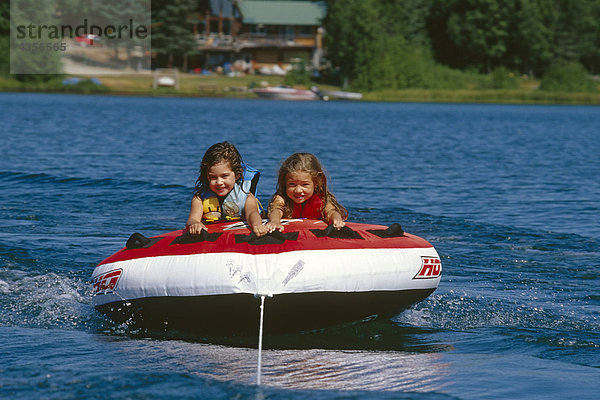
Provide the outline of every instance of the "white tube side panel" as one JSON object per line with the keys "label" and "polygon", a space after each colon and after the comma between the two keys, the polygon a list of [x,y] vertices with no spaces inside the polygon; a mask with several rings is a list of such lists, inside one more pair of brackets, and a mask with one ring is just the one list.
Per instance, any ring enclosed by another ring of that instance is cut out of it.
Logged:
{"label": "white tube side panel", "polygon": [[437,288],[441,274],[429,279],[413,279],[421,269],[423,264],[422,257],[439,258],[435,248],[421,248],[306,250],[272,254],[222,253],[148,257],[100,265],[94,270],[93,279],[116,270],[122,270],[114,288],[97,291],[93,298],[94,306],[121,300],[129,300],[147,297],[220,295],[241,293],[274,295],[286,293],[327,292],[349,292],[382,291]]}

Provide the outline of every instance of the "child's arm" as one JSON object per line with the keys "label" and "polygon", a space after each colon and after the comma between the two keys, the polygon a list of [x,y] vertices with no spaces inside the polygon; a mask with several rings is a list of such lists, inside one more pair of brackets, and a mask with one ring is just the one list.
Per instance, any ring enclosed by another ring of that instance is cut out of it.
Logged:
{"label": "child's arm", "polygon": [[334,228],[339,229],[345,226],[345,222],[340,213],[331,203],[327,203],[325,207],[325,215],[327,219],[326,223],[333,224]]}
{"label": "child's arm", "polygon": [[276,230],[283,232],[284,227],[281,223],[281,219],[283,216],[283,208],[285,203],[284,199],[280,196],[276,195],[273,199],[269,205],[269,211],[268,216],[269,220],[266,225],[268,232],[272,232]]}
{"label": "child's arm", "polygon": [[264,236],[268,231],[265,225],[262,224],[262,218],[260,214],[257,200],[252,194],[248,194],[245,204],[244,208],[244,212],[247,221],[250,226],[251,230],[259,237]]}
{"label": "child's arm", "polygon": [[186,228],[190,234],[199,234],[203,229],[207,230],[206,226],[202,223],[203,209],[202,201],[198,196],[194,196],[192,200],[191,205],[189,216],[186,224]]}

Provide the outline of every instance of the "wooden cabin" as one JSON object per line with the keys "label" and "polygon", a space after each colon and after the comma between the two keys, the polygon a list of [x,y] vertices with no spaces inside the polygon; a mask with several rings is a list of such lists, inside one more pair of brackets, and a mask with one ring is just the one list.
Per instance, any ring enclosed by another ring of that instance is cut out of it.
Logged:
{"label": "wooden cabin", "polygon": [[201,55],[190,62],[190,67],[199,66],[204,69],[213,70],[227,66],[234,71],[265,71],[269,69],[277,71],[288,69],[292,59],[303,58],[317,68],[322,54],[322,29],[321,24],[326,14],[326,3],[315,1],[295,0],[202,0],[199,5],[199,12],[194,27],[194,33],[198,42],[198,49]]}

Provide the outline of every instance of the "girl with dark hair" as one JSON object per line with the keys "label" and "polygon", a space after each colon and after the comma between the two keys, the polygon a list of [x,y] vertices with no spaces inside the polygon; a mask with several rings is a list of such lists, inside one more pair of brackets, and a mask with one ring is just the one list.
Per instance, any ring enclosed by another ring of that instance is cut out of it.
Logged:
{"label": "girl with dark hair", "polygon": [[192,199],[190,212],[185,228],[192,234],[199,234],[203,229],[207,230],[205,222],[230,221],[244,219],[248,222],[250,228],[256,235],[261,236],[267,232],[267,228],[263,225],[257,200],[250,190],[251,182],[244,179],[244,164],[240,154],[234,145],[228,142],[215,143],[205,153],[200,166],[200,175],[196,181],[195,192]]}

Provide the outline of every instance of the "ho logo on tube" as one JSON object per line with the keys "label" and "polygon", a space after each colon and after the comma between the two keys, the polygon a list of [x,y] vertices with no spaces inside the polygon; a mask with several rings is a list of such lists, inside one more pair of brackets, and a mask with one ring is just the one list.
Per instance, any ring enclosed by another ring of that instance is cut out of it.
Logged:
{"label": "ho logo on tube", "polygon": [[420,271],[412,279],[429,279],[436,278],[440,277],[442,269],[441,262],[439,258],[435,257],[431,257],[421,256],[422,261]]}
{"label": "ho logo on tube", "polygon": [[104,294],[108,293],[113,292],[120,278],[122,273],[122,269],[116,269],[97,276],[93,279],[93,295]]}

